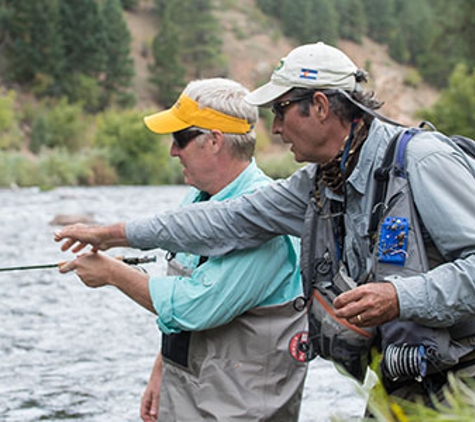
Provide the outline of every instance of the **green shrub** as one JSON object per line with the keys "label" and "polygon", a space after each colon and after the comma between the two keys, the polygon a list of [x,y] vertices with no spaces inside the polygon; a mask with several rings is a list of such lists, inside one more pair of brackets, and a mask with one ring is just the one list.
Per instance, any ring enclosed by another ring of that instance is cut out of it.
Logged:
{"label": "green shrub", "polygon": [[139,4],[139,0],[121,0],[122,7],[127,10],[132,10],[138,6]]}
{"label": "green shrub", "polygon": [[36,73],[32,82],[31,89],[32,93],[38,98],[49,96],[53,96],[57,87],[57,82],[53,76],[51,76],[40,72]]}
{"label": "green shrub", "polygon": [[88,168],[82,163],[84,162],[80,155],[75,155],[64,149],[58,148],[42,155],[39,161],[39,170],[43,180],[42,182],[52,186],[73,185],[77,185],[79,180],[82,178],[86,178],[88,174]]}
{"label": "green shrub", "polygon": [[263,121],[268,132],[270,132],[271,131],[274,117],[274,115],[270,109],[268,108],[261,108],[263,107],[259,108],[259,117],[261,121]]}
{"label": "green shrub", "polygon": [[18,126],[15,126],[9,130],[5,131],[0,131],[0,149],[5,150],[19,150],[23,142],[23,135],[21,131]]}
{"label": "green shrub", "polygon": [[15,123],[15,118],[14,105],[16,94],[14,91],[9,91],[8,93],[0,95],[0,132],[7,131],[11,129]]}
{"label": "green shrub", "polygon": [[70,80],[65,85],[65,91],[68,98],[71,103],[75,103],[82,104],[85,110],[92,113],[99,111],[102,106],[102,89],[98,80],[89,76],[82,74],[77,74],[72,76]]}
{"label": "green shrub", "polygon": [[366,59],[364,64],[364,68],[371,76],[372,72],[372,60],[368,59]]}
{"label": "green shrub", "polygon": [[109,164],[103,152],[95,150],[91,150],[79,153],[72,153],[64,149],[44,150],[38,157],[31,158],[16,152],[0,152],[0,186],[9,186],[14,185],[23,187],[38,186],[43,189],[66,185],[109,185],[117,183],[117,176],[114,170]]}
{"label": "green shrub", "polygon": [[13,90],[6,93],[0,93],[0,149],[6,150],[9,149],[19,149],[23,141],[23,137],[19,127],[14,106],[15,106],[16,93]]}
{"label": "green shrub", "polygon": [[256,160],[260,168],[270,177],[274,179],[286,178],[299,169],[302,165],[296,162],[295,162],[293,154],[291,152],[287,152],[280,155],[269,157],[264,158],[257,155]]}
{"label": "green shrub", "polygon": [[442,91],[436,103],[430,108],[419,111],[418,117],[431,122],[441,131],[447,134],[457,134],[475,138],[475,115],[473,111],[475,108],[475,70],[471,70],[464,64],[459,64],[454,70],[450,77],[448,88]]}
{"label": "green shrub", "polygon": [[48,100],[42,103],[37,109],[32,112],[32,123],[30,150],[35,153],[39,153],[42,148],[64,148],[72,152],[76,152],[89,145],[88,133],[87,129],[89,125],[87,117],[83,111],[82,107],[79,103],[69,104],[65,97],[58,101]]}
{"label": "green shrub", "polygon": [[257,139],[255,152],[256,154],[263,153],[269,149],[269,145],[271,144],[271,138],[268,132],[263,130],[258,130],[256,131]]}
{"label": "green shrub", "polygon": [[12,185],[23,186],[31,186],[35,184],[33,180],[38,178],[38,174],[36,164],[27,159],[26,157],[17,152],[12,152],[0,151],[0,186],[7,187]]}
{"label": "green shrub", "polygon": [[116,172],[109,162],[109,158],[106,150],[91,149],[81,155],[82,161],[82,165],[87,171],[78,175],[78,184],[90,186],[101,185],[115,185],[118,181],[118,177]]}
{"label": "green shrub", "polygon": [[49,120],[47,116],[39,114],[33,122],[32,128],[31,141],[29,147],[33,153],[38,154],[42,147],[53,147],[52,132],[49,126]]}
{"label": "green shrub", "polygon": [[119,184],[153,184],[168,183],[170,178],[176,178],[176,170],[169,157],[169,148],[166,143],[161,141],[161,137],[149,131],[143,123],[143,117],[148,114],[134,110],[109,110],[97,117],[97,130],[94,142],[96,147],[106,150],[111,165],[116,171]]}
{"label": "green shrub", "polygon": [[241,40],[241,41],[246,39],[249,38],[249,35],[247,31],[241,27],[238,23],[234,22],[233,21],[232,27],[232,31],[234,34],[237,40]]}
{"label": "green shrub", "polygon": [[410,69],[405,76],[403,81],[404,85],[414,88],[417,88],[422,82],[422,78],[420,74],[417,70],[418,69]]}

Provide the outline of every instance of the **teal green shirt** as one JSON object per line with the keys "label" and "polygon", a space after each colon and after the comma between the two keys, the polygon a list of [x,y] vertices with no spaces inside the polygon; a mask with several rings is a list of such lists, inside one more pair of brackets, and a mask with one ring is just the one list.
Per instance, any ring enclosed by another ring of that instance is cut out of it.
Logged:
{"label": "teal green shirt", "polygon": [[[220,257],[211,257],[198,267],[199,256],[182,253],[177,254],[176,259],[183,265],[193,271],[190,277],[177,276],[151,277],[149,281],[149,289],[153,303],[158,315],[157,322],[161,331],[166,334],[184,331],[194,331],[208,329],[225,324],[252,308],[286,303],[303,294],[298,262],[299,252],[299,244],[297,240],[288,236],[279,236],[256,248],[233,252]],[[235,180],[209,199],[209,201],[221,201],[237,197],[255,190],[268,183],[270,179],[258,168],[253,160],[250,164]],[[200,200],[202,192],[192,188],[182,204],[184,206]]]}

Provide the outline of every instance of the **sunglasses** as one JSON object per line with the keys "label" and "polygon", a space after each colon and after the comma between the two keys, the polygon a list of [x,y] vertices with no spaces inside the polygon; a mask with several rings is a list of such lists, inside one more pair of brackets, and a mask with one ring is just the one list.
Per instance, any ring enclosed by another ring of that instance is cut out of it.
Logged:
{"label": "sunglasses", "polygon": [[280,120],[284,119],[286,109],[292,104],[307,100],[311,100],[314,93],[310,93],[303,96],[287,99],[288,100],[274,102],[271,107],[271,110],[276,117]]}
{"label": "sunglasses", "polygon": [[202,134],[206,133],[205,132],[201,130],[195,129],[185,129],[180,131],[174,132],[172,134],[173,140],[177,147],[181,149],[185,148],[191,141]]}

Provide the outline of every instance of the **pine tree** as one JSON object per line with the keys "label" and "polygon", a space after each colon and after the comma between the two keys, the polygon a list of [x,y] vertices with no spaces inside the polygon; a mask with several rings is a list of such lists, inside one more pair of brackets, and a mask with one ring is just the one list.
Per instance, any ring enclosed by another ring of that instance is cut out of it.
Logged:
{"label": "pine tree", "polygon": [[104,69],[105,61],[103,21],[102,21],[99,8],[95,0],[61,0],[61,31],[63,35],[64,43],[64,55],[66,63],[65,73],[69,75],[84,74],[93,77],[98,77]]}
{"label": "pine tree", "polygon": [[121,0],[121,4],[124,9],[127,10],[132,10],[139,5],[139,0]]}
{"label": "pine tree", "polygon": [[314,2],[313,7],[312,16],[314,16],[314,24],[316,36],[316,40],[323,41],[328,44],[336,44],[339,38],[339,16],[335,4],[332,0],[319,0],[318,2]]}
{"label": "pine tree", "polygon": [[58,0],[38,0],[33,2],[26,0],[15,0],[9,4],[9,26],[8,30],[10,41],[7,47],[8,67],[8,76],[15,81],[26,83],[30,83],[36,78],[47,77],[49,80],[44,89],[55,89],[55,85],[62,71],[63,66],[62,53],[62,38],[59,29],[59,9]]}
{"label": "pine tree", "polygon": [[304,43],[314,42],[316,37],[313,12],[312,1],[310,0],[285,0],[282,4],[282,24],[284,33],[288,36],[297,39],[299,42]]}
{"label": "pine tree", "polygon": [[182,49],[182,57],[185,63],[189,64],[192,70],[192,76],[196,78],[204,77],[206,70],[218,67],[222,64],[222,59],[221,50],[222,42],[219,35],[221,31],[219,24],[212,12],[213,5],[211,0],[195,0],[192,2],[182,2],[179,8],[173,8],[173,19],[179,24],[182,29],[181,45]]}
{"label": "pine tree", "polygon": [[134,100],[132,94],[126,90],[131,87],[134,74],[134,65],[133,60],[130,55],[131,36],[124,18],[120,0],[105,0],[102,10],[104,33],[104,44],[105,64],[102,85],[104,89],[104,96],[105,104],[109,104],[114,95],[122,103],[129,103]]}
{"label": "pine tree", "polygon": [[366,34],[367,29],[366,14],[362,0],[337,0],[335,4],[339,13],[340,29],[340,37],[359,43],[362,41],[362,36]]}
{"label": "pine tree", "polygon": [[172,0],[165,4],[161,4],[162,16],[160,28],[158,33],[154,38],[152,48],[154,63],[150,67],[151,75],[151,82],[156,85],[158,93],[157,100],[167,107],[172,105],[185,85],[185,80],[186,70],[181,61],[180,52],[180,31],[179,27],[172,19],[174,3]]}
{"label": "pine tree", "polygon": [[11,0],[0,0],[0,53],[4,49],[8,39],[10,30],[11,20],[12,15],[10,6]]}
{"label": "pine tree", "polygon": [[402,38],[409,55],[408,60],[409,64],[417,65],[422,55],[426,54],[428,46],[432,43],[434,35],[432,9],[427,0],[419,0],[416,2],[412,0],[398,0],[398,10],[397,14],[399,30],[398,32]]}
{"label": "pine tree", "polygon": [[396,28],[396,19],[395,0],[364,0],[366,14],[368,27],[368,35],[374,40],[381,43],[387,43],[390,39],[391,35]]}
{"label": "pine tree", "polygon": [[389,53],[392,58],[397,61],[401,63],[408,63],[410,59],[410,54],[408,50],[406,45],[405,40],[401,32],[395,32],[391,37],[389,41]]}
{"label": "pine tree", "polygon": [[284,15],[282,11],[283,7],[282,8],[283,4],[282,0],[256,0],[256,4],[261,11],[266,14],[270,16],[273,16],[278,18],[281,19],[283,15]]}
{"label": "pine tree", "polygon": [[475,56],[473,53],[473,46],[475,42],[475,18],[473,12],[474,0],[460,0],[456,2],[449,2],[438,0],[434,0],[431,4],[433,11],[432,28],[435,32],[431,43],[427,46],[426,51],[418,61],[418,66],[423,77],[427,81],[437,87],[443,88],[447,86],[449,76],[458,63],[466,63],[471,69],[475,69]]}
{"label": "pine tree", "polygon": [[154,5],[156,14],[161,17],[163,16],[167,9],[168,8],[170,7],[173,2],[174,4],[174,0],[154,0]]}
{"label": "pine tree", "polygon": [[[473,13],[475,4],[474,0],[462,0],[460,6],[460,12],[462,17],[458,24],[460,36],[463,44],[463,48],[462,55],[473,70],[475,67],[475,55],[473,54],[475,42],[475,14]],[[457,24],[453,26],[457,28]]]}

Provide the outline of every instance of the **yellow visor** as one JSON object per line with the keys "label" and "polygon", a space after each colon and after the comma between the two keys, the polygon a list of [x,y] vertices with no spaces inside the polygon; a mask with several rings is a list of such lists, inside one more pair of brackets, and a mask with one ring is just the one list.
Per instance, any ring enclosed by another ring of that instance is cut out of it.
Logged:
{"label": "yellow visor", "polygon": [[186,95],[182,94],[172,108],[143,118],[146,125],[154,133],[164,134],[176,132],[192,126],[210,130],[219,130],[224,133],[241,134],[246,134],[252,130],[253,126],[244,119],[231,116],[217,111],[207,107],[201,109],[198,103]]}

